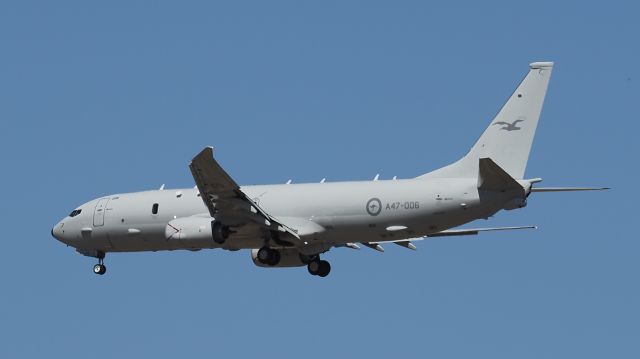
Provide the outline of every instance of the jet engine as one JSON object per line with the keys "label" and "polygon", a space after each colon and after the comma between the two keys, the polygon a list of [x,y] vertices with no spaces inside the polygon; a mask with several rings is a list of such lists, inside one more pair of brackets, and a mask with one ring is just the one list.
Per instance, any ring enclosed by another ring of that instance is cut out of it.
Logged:
{"label": "jet engine", "polygon": [[[295,249],[285,248],[283,249],[270,249],[267,251],[271,251],[278,259],[276,264],[270,265],[272,264],[263,263],[259,258],[259,254],[260,250],[266,250],[264,249],[252,249],[251,254],[252,260],[255,265],[261,267],[294,267],[305,266],[309,262],[304,260],[305,256]],[[264,261],[268,262],[269,260]]]}
{"label": "jet engine", "polygon": [[168,240],[175,239],[183,241],[198,242],[207,242],[212,240],[221,245],[228,237],[230,233],[229,227],[210,218],[202,217],[185,217],[175,219],[169,222],[165,228],[165,238]]}

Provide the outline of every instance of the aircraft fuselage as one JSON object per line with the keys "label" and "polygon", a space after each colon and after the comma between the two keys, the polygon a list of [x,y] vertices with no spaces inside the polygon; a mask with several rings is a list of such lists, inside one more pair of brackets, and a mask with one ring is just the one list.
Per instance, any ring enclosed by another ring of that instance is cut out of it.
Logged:
{"label": "aircraft fuselage", "polygon": [[[463,224],[476,219],[490,217],[512,198],[497,199],[494,195],[490,201],[481,201],[476,179],[440,179],[426,180],[400,180],[243,186],[242,190],[258,205],[276,218],[295,225],[301,238],[309,244],[309,252],[353,242],[393,240],[420,237]],[[216,248],[235,249],[260,248],[264,243],[263,233],[236,231],[222,245],[209,238],[196,238],[173,236],[169,226],[174,220],[191,217],[202,218],[204,223],[213,220],[196,189],[166,189],[105,196],[79,206],[81,213],[73,217],[66,217],[53,228],[54,237],[90,256],[92,251],[117,252]]]}
{"label": "aircraft fuselage", "polygon": [[[382,251],[381,242],[392,242],[410,249],[416,248],[409,239],[421,240],[428,236],[467,235],[487,231],[533,228],[533,226],[469,229],[450,229],[480,218],[488,218],[501,209],[523,208],[534,184],[542,179],[525,180],[524,174],[553,67],[553,62],[534,62],[529,65],[529,71],[467,154],[454,163],[412,179],[348,182],[248,186],[240,187],[215,159],[212,147],[206,147],[191,160],[189,167],[196,185],[196,189],[160,190],[107,196],[88,202],[75,210],[53,228],[51,235],[85,255],[97,257],[100,261],[94,267],[94,274],[105,274],[106,268],[103,262],[106,252],[178,250],[198,250],[208,248],[221,248],[229,250],[250,249],[254,264],[263,267],[290,267],[306,265],[310,274],[323,277],[330,273],[330,263],[319,256],[334,247],[345,246],[357,248],[357,243]],[[558,191],[551,187],[537,191]]]}

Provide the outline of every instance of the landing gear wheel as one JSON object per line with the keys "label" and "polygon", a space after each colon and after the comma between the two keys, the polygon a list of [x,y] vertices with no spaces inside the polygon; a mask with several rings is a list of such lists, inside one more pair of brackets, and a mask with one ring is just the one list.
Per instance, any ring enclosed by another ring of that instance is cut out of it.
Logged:
{"label": "landing gear wheel", "polygon": [[100,264],[96,264],[93,268],[93,271],[95,274],[102,275],[106,273],[106,267],[104,264],[98,263]]}
{"label": "landing gear wheel", "polygon": [[267,247],[263,247],[259,249],[257,255],[257,259],[263,264],[273,266],[277,265],[280,261],[281,257],[279,251]]}
{"label": "landing gear wheel", "polygon": [[212,220],[211,225],[212,231],[212,235],[213,239],[217,244],[222,245],[230,235],[230,230],[228,226],[225,226],[218,222]]}
{"label": "landing gear wheel", "polygon": [[106,267],[104,264],[105,253],[101,251],[97,251],[98,264],[97,264],[93,267],[93,271],[95,274],[102,275],[106,273]]}
{"label": "landing gear wheel", "polygon": [[320,266],[320,261],[318,260],[314,260],[310,262],[309,262],[307,266],[308,272],[312,275],[318,275]]}
{"label": "landing gear wheel", "polygon": [[312,275],[316,275],[321,277],[325,277],[330,273],[331,267],[328,261],[322,260],[314,260],[310,262],[309,262],[307,266],[308,272]]}
{"label": "landing gear wheel", "polygon": [[320,263],[320,270],[318,274],[321,277],[325,277],[330,273],[331,267],[329,262],[324,260],[321,260]]}

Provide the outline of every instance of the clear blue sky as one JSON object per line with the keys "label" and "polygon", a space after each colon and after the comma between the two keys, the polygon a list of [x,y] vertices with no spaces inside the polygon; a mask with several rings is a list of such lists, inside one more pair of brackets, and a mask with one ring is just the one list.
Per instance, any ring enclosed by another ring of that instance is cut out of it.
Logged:
{"label": "clear blue sky", "polygon": [[[254,2],[18,1],[0,3],[0,127],[2,243],[0,254],[0,358],[43,357],[264,357],[301,358],[361,357],[454,358],[640,358],[639,247],[637,230],[638,120],[640,46],[637,2],[588,2],[258,1]],[[534,194],[527,209],[502,213],[478,226],[539,224],[539,230],[424,241],[415,253],[393,245],[383,254],[368,250],[335,249],[327,255],[334,269],[327,279],[308,276],[306,269],[270,270],[254,267],[247,252],[213,251],[108,255],[108,275],[98,278],[90,270],[96,260],[78,255],[49,236],[51,227],[77,205],[105,194],[154,189],[166,182],[168,188],[194,186],[186,164],[203,146],[214,145],[219,161],[240,184],[252,184],[354,179],[412,177],[453,161],[466,152],[534,61],[557,62],[527,172],[528,177],[544,177],[544,185],[608,185],[615,189],[606,193]]]}

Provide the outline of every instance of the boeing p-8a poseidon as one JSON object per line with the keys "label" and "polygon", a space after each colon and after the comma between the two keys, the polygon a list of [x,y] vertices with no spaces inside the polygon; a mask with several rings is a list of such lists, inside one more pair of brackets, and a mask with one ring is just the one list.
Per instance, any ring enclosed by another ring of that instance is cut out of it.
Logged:
{"label": "boeing p-8a poseidon", "polygon": [[84,255],[98,258],[98,262],[93,269],[96,274],[105,274],[104,256],[110,252],[154,251],[183,249],[195,251],[208,248],[220,248],[228,250],[250,249],[253,262],[260,267],[287,267],[306,266],[310,274],[324,277],[330,272],[330,264],[319,256],[334,247],[359,248],[358,244],[382,251],[382,243],[394,243],[410,249],[416,249],[412,242],[430,237],[477,234],[482,231],[534,228],[529,226],[473,229],[451,229],[474,220],[490,217],[502,209],[510,210],[524,207],[530,192],[587,190],[599,188],[533,188],[540,178],[524,179],[524,173],[553,66],[551,62],[530,63],[529,72],[466,156],[452,164],[415,178],[350,182],[239,186],[214,159],[212,147],[206,148],[193,158],[189,166],[196,185],[193,189],[161,190],[105,196],[83,204],[53,227],[52,235]]}

